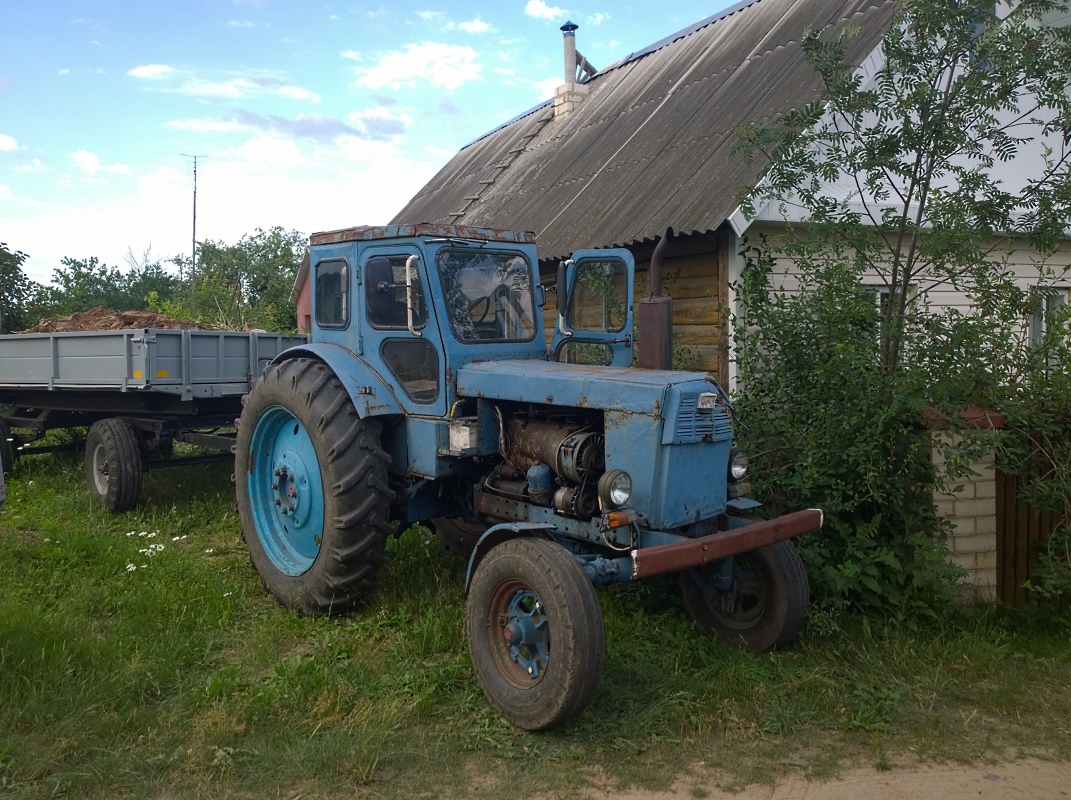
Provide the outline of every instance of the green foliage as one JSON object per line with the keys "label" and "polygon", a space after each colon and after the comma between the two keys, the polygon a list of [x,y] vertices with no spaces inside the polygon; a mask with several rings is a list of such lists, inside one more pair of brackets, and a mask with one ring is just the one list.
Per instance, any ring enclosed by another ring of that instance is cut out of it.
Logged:
{"label": "green foliage", "polygon": [[23,273],[22,266],[28,255],[17,250],[11,250],[6,243],[0,242],[0,333],[9,333],[26,327],[27,307],[37,286]]}
{"label": "green foliage", "polygon": [[[885,60],[868,84],[844,58],[848,29],[835,38],[824,30],[808,31],[802,41],[807,59],[825,84],[821,100],[774,120],[743,128],[737,150],[746,158],[770,159],[762,183],[740,198],[748,213],[767,203],[800,212],[804,227],[754,252],[740,292],[743,310],[736,339],[744,392],[739,406],[761,479],[761,491],[777,508],[818,505],[827,512],[826,528],[801,540],[815,592],[821,602],[905,617],[937,613],[951,597],[954,572],[942,558],[943,525],[933,512],[932,490],[955,484],[993,435],[974,432],[939,440],[945,466],[940,475],[932,466],[926,420],[938,419],[955,429],[966,405],[1007,408],[1021,436],[1041,428],[1063,443],[1068,430],[1066,410],[1052,399],[1051,369],[1066,353],[1039,361],[1029,321],[1041,290],[1025,289],[1012,264],[1017,249],[1031,248],[1038,259],[1031,282],[1045,288],[1058,277],[1044,262],[1071,224],[1071,160],[1062,144],[1071,134],[1071,99],[1064,84],[1071,69],[1071,30],[1041,24],[1041,15],[1057,6],[1045,0],[1024,0],[1001,19],[975,4],[928,0],[905,0],[881,46]],[[928,307],[928,292],[949,287],[970,297],[972,313]],[[1001,164],[1019,165],[1040,149],[1041,174],[1002,182],[993,168]],[[1070,483],[1050,462],[1033,494],[1066,496]],[[791,264],[800,286],[771,285],[771,278]],[[1042,381],[1023,380],[1026,362],[1047,364]],[[1009,435],[1005,448],[1025,446]]]}
{"label": "green foliage", "polygon": [[289,299],[306,244],[306,237],[298,231],[287,231],[277,226],[266,231],[259,228],[252,234],[246,234],[234,245],[210,241],[199,242],[197,266],[190,271],[188,263],[182,262],[186,272],[184,284],[170,297],[161,295],[154,299],[154,308],[208,327],[235,330],[246,328],[259,328],[276,331],[289,331],[297,328],[296,310]]}
{"label": "green foliage", "polygon": [[146,309],[148,295],[152,292],[167,294],[174,290],[179,281],[160,262],[132,264],[126,272],[99,262],[96,256],[84,259],[63,258],[62,267],[53,271],[52,284],[41,288],[32,305],[35,318],[63,316],[101,306],[121,311]]}
{"label": "green foliage", "polygon": [[808,261],[805,252],[797,248],[803,284],[795,296],[773,291],[769,282],[770,254],[753,250],[739,293],[746,315],[735,337],[745,357],[740,360],[740,376],[745,387],[736,409],[748,426],[741,439],[751,454],[757,494],[774,513],[814,505],[825,511],[825,527],[798,540],[817,603],[833,609],[853,605],[868,612],[909,617],[934,613],[951,599],[956,572],[940,555],[942,528],[935,514],[930,493],[937,479],[929,452],[929,437],[920,424],[928,397],[916,371],[902,370],[888,377],[881,368],[881,315],[874,297],[860,288],[856,274],[839,259]]}

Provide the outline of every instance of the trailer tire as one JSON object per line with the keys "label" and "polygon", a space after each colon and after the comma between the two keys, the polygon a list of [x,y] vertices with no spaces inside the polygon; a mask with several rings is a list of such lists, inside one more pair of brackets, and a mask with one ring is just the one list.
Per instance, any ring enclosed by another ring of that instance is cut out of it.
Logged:
{"label": "trailer tire", "polygon": [[516,727],[532,731],[550,729],[566,722],[591,705],[601,679],[605,648],[602,614],[594,588],[573,554],[549,540],[521,537],[494,546],[475,569],[466,606],[466,630],[474,671],[489,703]]}
{"label": "trailer tire", "polygon": [[264,586],[281,605],[308,615],[338,614],[350,610],[365,597],[385,556],[386,537],[392,532],[388,507],[396,494],[387,485],[388,454],[381,448],[379,423],[359,417],[347,390],[326,365],[316,360],[297,358],[269,366],[244,398],[235,447],[237,504],[250,559]]}
{"label": "trailer tire", "polygon": [[5,419],[0,419],[0,460],[2,463],[3,474],[5,478],[10,478],[13,473],[14,468],[18,455],[18,449],[13,446],[11,429],[9,424]]}
{"label": "trailer tire", "polygon": [[[785,540],[734,557],[733,596],[714,590],[715,566],[709,564],[681,573],[681,582],[684,605],[699,631],[730,646],[761,652],[782,648],[794,641],[803,626],[809,601],[809,584],[803,563],[794,545]],[[723,607],[723,599],[731,603],[731,610]]]}
{"label": "trailer tire", "polygon": [[96,421],[88,432],[85,448],[85,473],[90,492],[109,512],[118,513],[130,510],[137,504],[142,485],[143,463],[139,435],[124,421],[116,417]]}

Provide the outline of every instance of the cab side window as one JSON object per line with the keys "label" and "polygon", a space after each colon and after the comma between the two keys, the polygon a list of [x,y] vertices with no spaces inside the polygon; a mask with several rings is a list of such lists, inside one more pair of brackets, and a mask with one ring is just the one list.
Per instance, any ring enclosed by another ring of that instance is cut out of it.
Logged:
{"label": "cab side window", "polygon": [[348,264],[343,260],[320,261],[315,268],[315,306],[314,311],[317,324],[321,327],[334,328],[345,328],[349,321],[348,294]]}
{"label": "cab side window", "polygon": [[[376,329],[408,329],[406,297],[406,263],[409,257],[405,255],[387,256],[374,256],[365,263],[364,270],[365,297],[369,322]],[[410,278],[413,289],[413,324],[415,328],[422,327],[426,321],[426,310],[419,270],[414,266],[410,271]]]}

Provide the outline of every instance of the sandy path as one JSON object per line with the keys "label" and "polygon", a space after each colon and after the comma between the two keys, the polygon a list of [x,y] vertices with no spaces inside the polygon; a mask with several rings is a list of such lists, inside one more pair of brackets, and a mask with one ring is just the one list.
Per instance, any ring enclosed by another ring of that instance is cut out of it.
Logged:
{"label": "sandy path", "polygon": [[707,784],[692,776],[665,792],[592,790],[581,797],[591,800],[686,800],[702,798],[706,800],[857,800],[979,800],[994,800],[1006,798],[1030,798],[1040,800],[1057,800],[1071,797],[1071,763],[1024,759],[1000,764],[899,766],[884,772],[870,768],[851,768],[837,778],[822,782],[808,780],[800,776],[783,777],[773,786],[751,786],[738,793],[730,793],[716,788],[716,779]]}

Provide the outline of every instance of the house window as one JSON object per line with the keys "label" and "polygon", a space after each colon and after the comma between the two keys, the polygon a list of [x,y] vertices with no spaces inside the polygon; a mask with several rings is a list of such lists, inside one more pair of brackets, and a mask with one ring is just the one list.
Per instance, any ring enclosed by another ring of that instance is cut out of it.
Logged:
{"label": "house window", "polygon": [[1064,287],[1036,287],[1036,295],[1037,303],[1029,321],[1030,342],[1035,346],[1039,346],[1043,343],[1055,320],[1067,305],[1071,289]]}

